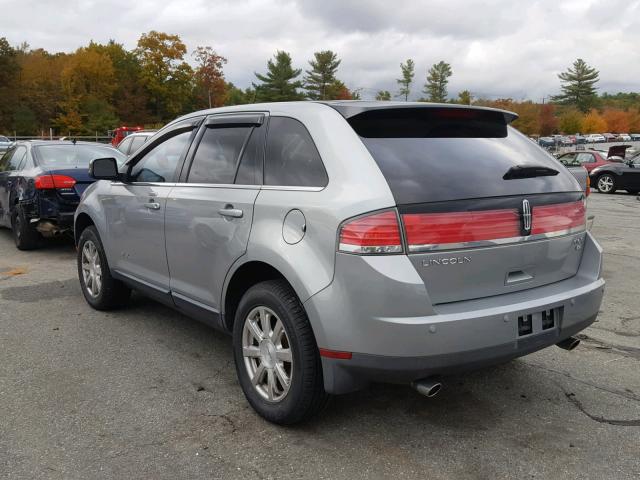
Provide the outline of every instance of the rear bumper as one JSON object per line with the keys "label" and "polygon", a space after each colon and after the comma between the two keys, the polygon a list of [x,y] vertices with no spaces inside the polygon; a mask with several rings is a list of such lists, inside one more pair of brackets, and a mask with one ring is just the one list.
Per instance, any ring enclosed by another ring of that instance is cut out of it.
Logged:
{"label": "rear bumper", "polygon": [[[441,375],[479,368],[509,360],[552,345],[584,329],[595,320],[602,300],[605,282],[601,277],[602,250],[591,235],[587,234],[580,268],[574,277],[552,284],[517,292],[474,300],[431,306],[424,284],[406,257],[351,257],[337,263],[335,278],[331,285],[304,303],[320,348],[352,352],[350,360],[322,358],[325,388],[329,393],[344,393],[360,388],[373,381],[403,383],[434,375]],[[541,312],[553,309],[562,311],[553,328],[543,331]],[[518,336],[518,316],[533,315],[533,333],[522,336]]]}

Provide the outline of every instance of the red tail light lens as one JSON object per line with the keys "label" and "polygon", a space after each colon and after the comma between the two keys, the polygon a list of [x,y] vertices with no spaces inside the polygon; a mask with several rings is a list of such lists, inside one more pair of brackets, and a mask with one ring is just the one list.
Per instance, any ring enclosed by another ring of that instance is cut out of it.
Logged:
{"label": "red tail light lens", "polygon": [[532,224],[531,235],[539,234],[561,233],[586,227],[586,212],[584,201],[571,202],[573,203],[547,205],[534,207],[532,211]]}
{"label": "red tail light lens", "polygon": [[69,189],[74,187],[76,183],[75,179],[69,176],[53,174],[43,175],[36,177],[34,182],[35,188],[39,190],[50,189]]}
{"label": "red tail light lens", "polygon": [[341,227],[339,238],[339,251],[348,253],[369,254],[378,254],[401,253],[403,250],[400,229],[395,211],[387,211],[358,218],[348,222]]}
{"label": "red tail light lens", "polygon": [[443,244],[455,244],[504,238],[517,237],[521,235],[521,222],[519,213],[516,209],[503,210],[418,214],[406,214],[402,216],[409,250],[416,250],[428,246]]}

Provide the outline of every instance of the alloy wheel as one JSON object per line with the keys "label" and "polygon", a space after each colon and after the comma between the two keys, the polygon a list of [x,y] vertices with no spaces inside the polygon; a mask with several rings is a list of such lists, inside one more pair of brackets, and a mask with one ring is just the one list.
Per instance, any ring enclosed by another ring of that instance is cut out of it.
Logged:
{"label": "alloy wheel", "polygon": [[602,175],[598,180],[598,189],[603,192],[607,193],[611,191],[614,183],[612,178],[611,177],[607,175]]}
{"label": "alloy wheel", "polygon": [[100,294],[102,286],[102,271],[100,258],[97,247],[93,241],[87,240],[83,245],[81,262],[82,272],[85,288],[89,295],[94,298]]}
{"label": "alloy wheel", "polygon": [[252,309],[245,320],[242,335],[242,351],[245,367],[252,385],[257,392],[267,401],[276,402],[283,400],[289,391],[293,372],[293,359],[289,339],[283,323],[278,317],[273,310],[265,306],[259,306]]}

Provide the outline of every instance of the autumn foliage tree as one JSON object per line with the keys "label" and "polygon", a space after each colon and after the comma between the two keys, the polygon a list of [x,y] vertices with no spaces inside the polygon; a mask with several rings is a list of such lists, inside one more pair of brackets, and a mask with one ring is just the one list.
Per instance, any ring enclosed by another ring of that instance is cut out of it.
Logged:
{"label": "autumn foliage tree", "polygon": [[612,109],[605,109],[602,115],[602,117],[606,123],[607,127],[606,128],[607,132],[618,133],[626,133],[630,131],[631,113],[622,110]]}
{"label": "autumn foliage tree", "polygon": [[226,100],[227,90],[223,70],[223,66],[227,63],[227,59],[219,55],[210,46],[204,47],[200,46],[192,53],[199,65],[195,68],[195,79],[199,88],[204,94],[209,108],[223,106]]}
{"label": "autumn foliage tree", "polygon": [[584,117],[582,124],[582,133],[601,133],[605,131],[607,127],[607,124],[604,118],[599,114],[597,110],[593,109]]}

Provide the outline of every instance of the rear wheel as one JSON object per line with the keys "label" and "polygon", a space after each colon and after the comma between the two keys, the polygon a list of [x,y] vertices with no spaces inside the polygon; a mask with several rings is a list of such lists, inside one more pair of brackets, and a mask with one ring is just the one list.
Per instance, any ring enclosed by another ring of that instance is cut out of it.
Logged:
{"label": "rear wheel", "polygon": [[234,359],[240,384],[249,403],[265,419],[278,424],[291,424],[306,420],[320,411],[326,404],[328,397],[324,390],[321,362],[313,333],[303,306],[291,288],[285,281],[276,280],[259,283],[248,290],[243,297],[236,314],[233,335]]}
{"label": "rear wheel", "polygon": [[79,278],[83,295],[88,303],[94,308],[100,310],[107,310],[124,305],[129,299],[131,291],[126,285],[112,277],[110,271],[105,253],[97,231],[95,227],[91,226],[82,231],[78,244],[77,262]]}
{"label": "rear wheel", "polygon": [[616,182],[613,176],[609,174],[602,174],[597,178],[596,186],[599,192],[602,193],[610,194],[615,192],[617,187],[616,186]]}
{"label": "rear wheel", "polygon": [[17,205],[11,217],[12,230],[15,244],[18,249],[23,250],[31,250],[40,246],[42,238],[35,228],[30,224],[21,206]]}

